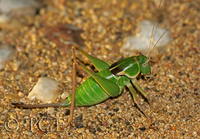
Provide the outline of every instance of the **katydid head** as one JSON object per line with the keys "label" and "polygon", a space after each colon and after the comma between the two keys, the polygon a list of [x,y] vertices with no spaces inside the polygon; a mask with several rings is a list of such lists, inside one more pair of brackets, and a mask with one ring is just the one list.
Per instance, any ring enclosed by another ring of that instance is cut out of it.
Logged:
{"label": "katydid head", "polygon": [[148,75],[150,72],[150,64],[148,61],[147,63],[148,59],[146,56],[140,55],[138,56],[134,56],[122,59],[117,62],[112,64],[109,69],[112,74],[117,75],[119,76],[124,75],[130,78],[136,78],[140,73],[144,75]]}
{"label": "katydid head", "polygon": [[137,59],[139,63],[141,73],[144,75],[146,75],[150,74],[150,68],[151,70],[149,60],[146,56],[140,55],[136,57],[138,58]]}

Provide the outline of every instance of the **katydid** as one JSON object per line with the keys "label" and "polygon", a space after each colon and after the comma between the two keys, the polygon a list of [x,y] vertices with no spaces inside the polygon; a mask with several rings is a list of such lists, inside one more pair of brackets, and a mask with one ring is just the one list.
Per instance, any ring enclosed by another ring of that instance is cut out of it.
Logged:
{"label": "katydid", "polygon": [[[73,87],[72,94],[63,102],[51,104],[35,105],[29,105],[14,103],[12,104],[18,107],[28,108],[47,107],[71,106],[69,121],[70,122],[72,121],[74,106],[90,106],[101,103],[111,97],[115,97],[121,94],[125,86],[127,86],[131,93],[134,101],[137,104],[138,108],[142,111],[151,124],[151,121],[149,117],[138,103],[136,96],[134,87],[146,98],[151,106],[148,95],[138,84],[136,78],[140,74],[146,77],[150,74],[150,64],[149,62],[154,49],[159,41],[166,32],[176,23],[186,15],[184,15],[175,22],[169,27],[167,29],[161,36],[156,43],[150,53],[150,46],[147,56],[139,55],[126,58],[120,60],[112,64],[106,61],[97,58],[90,55],[83,50],[80,46],[76,45],[72,46],[73,62]],[[91,76],[76,89],[76,65],[77,63]],[[95,73],[87,68],[81,61],[77,61],[75,54],[75,50],[77,50],[87,57],[92,63],[98,71],[98,73]],[[151,38],[152,39],[154,29],[153,27]],[[155,28],[155,23],[154,26]]]}
{"label": "katydid", "polygon": [[[73,66],[73,92],[64,102],[52,104],[36,105],[13,104],[16,106],[26,108],[47,107],[64,106],[68,106],[72,105],[71,114],[73,111],[73,105],[78,106],[89,106],[94,105],[100,103],[104,101],[110,97],[115,97],[122,93],[124,86],[127,86],[132,94],[134,102],[136,103],[140,110],[144,113],[146,117],[150,120],[142,108],[138,103],[136,98],[135,91],[132,85],[133,84],[137,89],[139,91],[148,99],[146,92],[137,84],[136,78],[141,72],[144,76],[150,73],[150,65],[147,57],[142,55],[125,58],[113,64],[107,62],[94,57],[88,54],[78,45],[74,45],[72,48],[73,58],[74,59]],[[84,82],[75,90],[76,84],[76,79],[75,81],[76,73],[76,63],[78,63],[91,77]],[[95,73],[87,68],[81,61],[76,61],[75,49],[79,51],[83,54],[93,63],[95,67],[99,72]],[[70,116],[70,123],[72,119],[72,116]],[[73,104],[73,98],[75,100]]]}

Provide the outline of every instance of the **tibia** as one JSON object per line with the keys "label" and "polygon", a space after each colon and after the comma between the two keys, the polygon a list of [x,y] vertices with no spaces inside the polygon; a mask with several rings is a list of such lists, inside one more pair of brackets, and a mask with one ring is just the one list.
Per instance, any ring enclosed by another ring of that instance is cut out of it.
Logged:
{"label": "tibia", "polygon": [[52,107],[59,107],[70,106],[70,105],[67,101],[63,101],[63,102],[48,104],[43,104],[39,105],[41,104],[35,105],[29,105],[17,103],[13,103],[11,104],[15,106],[15,107],[30,108],[37,108]]}

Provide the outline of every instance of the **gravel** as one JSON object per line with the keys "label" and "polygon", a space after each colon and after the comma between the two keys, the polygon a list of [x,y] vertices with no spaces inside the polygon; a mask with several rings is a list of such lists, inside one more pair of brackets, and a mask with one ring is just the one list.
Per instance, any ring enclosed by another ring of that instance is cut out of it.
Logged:
{"label": "gravel", "polygon": [[[0,41],[14,45],[17,51],[12,61],[22,64],[14,71],[8,64],[0,71],[0,110],[2,113],[0,117],[0,138],[74,138],[86,138],[90,139],[99,138],[198,138],[200,135],[200,92],[199,88],[200,84],[200,61],[199,32],[200,14],[198,9],[199,1],[177,1],[173,3],[166,1],[159,11],[159,16],[158,21],[164,28],[167,24],[172,24],[187,11],[191,10],[189,14],[170,29],[171,32],[172,42],[167,46],[168,50],[163,54],[158,54],[154,56],[157,60],[151,63],[153,77],[147,80],[139,76],[138,82],[150,97],[153,104],[153,111],[149,106],[142,96],[137,93],[139,103],[150,117],[153,123],[153,129],[150,129],[148,121],[141,111],[135,106],[132,97],[126,88],[120,96],[106,100],[100,104],[89,107],[76,107],[74,111],[74,116],[71,125],[67,123],[69,115],[69,108],[56,108],[48,113],[47,108],[39,109],[22,109],[13,107],[11,103],[21,100],[25,103],[38,104],[42,102],[35,99],[31,102],[27,97],[29,93],[35,85],[40,77],[48,77],[59,82],[59,93],[68,92],[72,91],[72,57],[71,50],[63,52],[54,41],[40,34],[39,30],[45,26],[56,26],[59,24],[71,24],[83,29],[81,36],[84,40],[84,50],[93,55],[112,63],[122,58],[130,56],[120,51],[124,38],[134,34],[137,24],[143,20],[147,19],[154,20],[157,11],[154,3],[150,1],[114,0],[116,1],[94,1],[90,0],[82,1],[60,1],[49,0],[43,8],[41,8],[35,16],[24,16],[18,17],[18,22],[23,21],[22,26],[9,30],[2,28],[0,31],[7,35],[1,35]],[[78,86],[88,76],[84,71],[78,68]],[[77,54],[83,62],[88,63],[87,59],[79,54]],[[63,101],[58,98],[53,102]],[[139,54],[135,52],[131,55]]]}

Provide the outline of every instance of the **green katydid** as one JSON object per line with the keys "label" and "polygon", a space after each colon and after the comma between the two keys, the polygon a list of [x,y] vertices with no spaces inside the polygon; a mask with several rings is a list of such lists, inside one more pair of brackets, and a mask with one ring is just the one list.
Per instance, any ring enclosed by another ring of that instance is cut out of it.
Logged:
{"label": "green katydid", "polygon": [[[73,92],[64,102],[52,104],[36,105],[13,104],[16,106],[26,108],[45,107],[66,106],[70,106],[72,103],[76,106],[89,106],[94,105],[100,103],[104,101],[110,97],[115,97],[122,93],[124,86],[127,86],[132,94],[134,101],[142,112],[143,112],[148,119],[150,118],[146,115],[144,111],[138,103],[136,98],[135,91],[132,84],[148,99],[146,92],[142,90],[142,89],[137,83],[136,77],[141,73],[144,75],[150,74],[150,65],[147,57],[142,55],[125,58],[113,64],[107,62],[96,58],[88,54],[78,45],[72,47],[73,59],[74,59],[73,66]],[[76,84],[76,63],[79,63],[84,70],[92,76],[84,82],[75,90]],[[83,54],[93,63],[95,67],[99,72],[95,73],[91,71],[80,61],[76,62],[75,49],[79,51]],[[72,113],[69,121],[71,122],[72,118]],[[71,114],[74,106],[72,104]]]}
{"label": "green katydid", "polygon": [[[18,107],[28,108],[45,107],[54,107],[67,106],[71,106],[69,121],[70,122],[72,121],[74,106],[89,106],[94,105],[100,103],[104,101],[110,97],[115,97],[121,94],[123,90],[124,86],[127,86],[131,93],[134,101],[137,105],[140,110],[142,111],[149,121],[151,123],[149,116],[145,112],[142,107],[138,104],[133,84],[137,90],[146,98],[151,106],[147,93],[139,86],[137,82],[136,78],[140,73],[146,77],[150,74],[150,64],[149,62],[154,49],[159,41],[166,32],[178,21],[183,18],[183,16],[180,18],[169,27],[167,29],[161,36],[157,41],[150,53],[150,46],[147,56],[140,55],[138,56],[134,56],[122,59],[117,62],[110,64],[110,63],[92,56],[85,52],[80,46],[76,45],[72,46],[73,62],[73,87],[72,94],[63,102],[51,104],[35,105],[29,105],[14,103],[12,104]],[[76,89],[76,63],[78,63],[91,77],[84,82]],[[75,50],[77,50],[87,57],[92,63],[98,71],[98,73],[95,73],[87,68],[81,61],[76,61]],[[154,29],[153,27],[151,38],[152,39]],[[155,28],[155,23],[154,26]]]}

